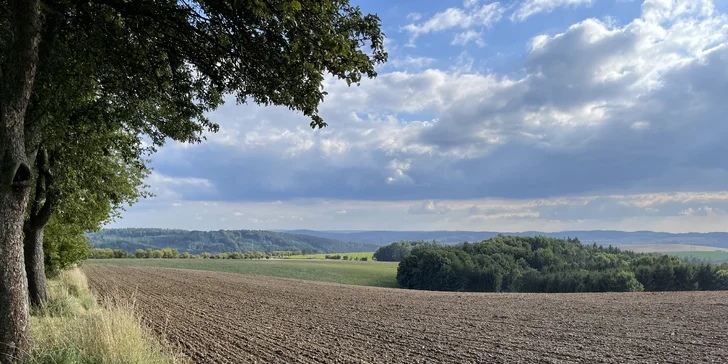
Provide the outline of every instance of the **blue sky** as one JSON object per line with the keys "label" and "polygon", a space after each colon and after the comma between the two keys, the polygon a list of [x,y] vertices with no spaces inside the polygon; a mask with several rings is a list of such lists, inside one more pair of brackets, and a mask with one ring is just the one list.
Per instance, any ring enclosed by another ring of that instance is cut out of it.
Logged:
{"label": "blue sky", "polygon": [[415,1],[359,1],[363,11],[378,13],[382,19],[390,61],[379,68],[379,78],[352,87],[328,78],[324,85],[329,94],[319,110],[330,127],[314,132],[304,116],[279,107],[227,104],[208,115],[222,128],[201,145],[169,144],[153,156],[154,174],[147,180],[156,196],[129,208],[111,227],[158,227],[200,229],[340,229],[542,231],[601,229],[671,231],[724,231],[728,225],[728,102],[728,4],[720,0],[609,0]]}

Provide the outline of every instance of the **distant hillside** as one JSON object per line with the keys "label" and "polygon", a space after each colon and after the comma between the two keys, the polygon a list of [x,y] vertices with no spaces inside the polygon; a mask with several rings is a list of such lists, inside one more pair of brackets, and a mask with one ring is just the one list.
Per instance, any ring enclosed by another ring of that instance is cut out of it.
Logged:
{"label": "distant hillside", "polygon": [[142,228],[131,229],[107,229],[86,235],[93,247],[102,248],[123,249],[132,254],[136,249],[160,249],[168,247],[177,249],[181,252],[189,252],[193,254],[204,252],[216,253],[225,252],[232,252],[290,250],[308,253],[363,252],[370,252],[376,250],[377,245],[355,242],[348,242],[324,237],[268,231],[242,230],[196,231]]}
{"label": "distant hillside", "polygon": [[684,244],[728,248],[728,233],[723,232],[711,233],[691,233],[677,234],[647,231],[628,232],[603,230],[587,231],[565,231],[553,233],[546,233],[533,231],[517,233],[503,232],[447,231],[326,231],[298,230],[288,231],[282,230],[289,233],[296,233],[346,241],[370,244],[385,245],[395,241],[410,240],[434,240],[446,244],[453,244],[465,241],[472,242],[477,242],[495,237],[499,234],[522,236],[532,236],[541,235],[556,238],[578,238],[582,243],[589,244],[595,243],[606,246],[611,245],[618,246],[653,244]]}

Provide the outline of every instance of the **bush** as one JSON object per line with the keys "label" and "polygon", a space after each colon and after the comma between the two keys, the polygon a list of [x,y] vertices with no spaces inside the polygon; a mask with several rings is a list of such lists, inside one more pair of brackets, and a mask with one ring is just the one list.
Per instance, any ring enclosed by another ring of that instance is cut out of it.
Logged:
{"label": "bush", "polygon": [[75,225],[63,224],[59,222],[55,215],[53,215],[46,226],[44,236],[43,246],[46,275],[50,277],[57,276],[61,271],[69,269],[87,258],[90,254],[90,248],[87,239],[81,230]]}
{"label": "bush", "polygon": [[360,260],[362,261],[366,261],[369,259],[366,257],[361,257]]}

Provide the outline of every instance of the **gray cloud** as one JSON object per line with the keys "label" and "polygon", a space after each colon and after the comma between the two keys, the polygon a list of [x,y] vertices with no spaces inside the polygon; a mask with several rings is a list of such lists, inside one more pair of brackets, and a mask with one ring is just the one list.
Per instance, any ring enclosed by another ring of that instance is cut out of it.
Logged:
{"label": "gray cloud", "polygon": [[[590,19],[567,28],[559,35],[534,37],[522,61],[523,71],[519,77],[469,71],[465,68],[447,70],[430,69],[419,72],[382,72],[378,78],[350,88],[338,82],[326,82],[329,94],[320,111],[331,126],[321,131],[308,130],[306,118],[283,108],[227,105],[209,115],[221,125],[221,132],[202,145],[171,144],[153,158],[157,174],[152,184],[178,204],[176,212],[209,200],[244,206],[281,200],[284,207],[299,199],[337,200],[325,211],[336,223],[369,217],[380,223],[391,216],[399,227],[406,222],[393,216],[409,216],[408,226],[439,226],[488,227],[497,222],[536,228],[599,226],[597,219],[619,226],[636,226],[636,221],[662,226],[655,221],[688,221],[702,216],[717,225],[722,217],[716,212],[728,210],[722,200],[667,202],[659,206],[630,204],[611,196],[700,191],[724,191],[728,180],[728,123],[723,122],[728,108],[723,96],[728,88],[728,20],[708,7],[677,1],[668,10],[649,0],[643,7],[644,16],[620,28]],[[530,200],[595,196],[582,204],[538,204],[520,208],[453,206],[445,201],[471,201],[485,198]],[[238,217],[262,226],[301,223],[302,213]],[[384,210],[390,201],[401,201],[389,216],[352,208],[347,201],[374,201]],[[234,221],[236,210],[226,213],[231,225]]]}

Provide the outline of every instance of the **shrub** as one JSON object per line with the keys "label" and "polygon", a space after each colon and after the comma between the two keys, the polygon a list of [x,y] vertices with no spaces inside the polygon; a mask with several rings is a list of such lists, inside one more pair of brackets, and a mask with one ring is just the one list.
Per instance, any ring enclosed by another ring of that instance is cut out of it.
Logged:
{"label": "shrub", "polygon": [[360,261],[361,260],[362,261],[366,261],[369,259],[366,257],[361,257]]}

